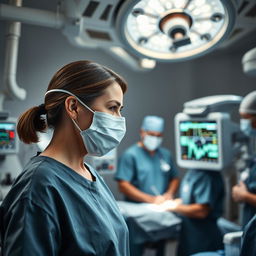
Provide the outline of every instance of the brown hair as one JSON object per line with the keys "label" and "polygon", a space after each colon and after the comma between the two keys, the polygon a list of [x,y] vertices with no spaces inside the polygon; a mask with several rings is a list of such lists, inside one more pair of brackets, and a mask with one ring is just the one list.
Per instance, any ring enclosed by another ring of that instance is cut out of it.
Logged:
{"label": "brown hair", "polygon": [[[113,71],[99,64],[89,61],[77,61],[67,64],[55,73],[49,84],[47,91],[54,89],[64,89],[74,94],[86,104],[90,106],[97,97],[101,96],[106,88],[114,82],[117,82],[120,86],[124,94],[127,89],[127,85],[124,79]],[[29,144],[38,142],[39,140],[37,132],[44,132],[47,127],[56,128],[60,122],[64,108],[64,103],[68,95],[64,93],[59,92],[57,93],[50,93],[46,95],[44,104],[29,109],[20,116],[17,127],[19,138],[25,143]],[[41,116],[46,114],[46,120]]]}

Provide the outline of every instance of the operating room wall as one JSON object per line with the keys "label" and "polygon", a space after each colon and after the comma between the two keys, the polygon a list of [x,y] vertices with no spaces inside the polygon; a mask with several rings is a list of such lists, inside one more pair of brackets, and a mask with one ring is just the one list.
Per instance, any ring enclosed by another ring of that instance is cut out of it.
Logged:
{"label": "operating room wall", "polygon": [[[123,76],[127,81],[129,85],[128,91],[125,97],[123,114],[127,119],[127,134],[119,148],[119,153],[135,142],[139,139],[139,131],[142,118],[147,114],[159,115],[165,118],[166,124],[164,146],[171,148],[174,152],[174,137],[173,120],[176,113],[182,110],[182,106],[184,102],[195,98],[216,94],[231,94],[244,95],[256,88],[255,83],[256,79],[247,77],[242,71],[241,58],[246,49],[235,48],[231,51],[228,49],[222,49],[203,57],[191,61],[175,63],[161,63],[153,70],[149,72],[136,72],[131,70],[122,63],[116,60],[102,50],[96,49],[88,49],[76,48],[70,44],[60,31],[23,24],[19,50],[18,70],[17,79],[19,85],[27,90],[27,97],[25,101],[6,101],[4,108],[10,112],[11,116],[17,117],[28,108],[32,106],[41,104],[49,81],[56,70],[66,63],[76,60],[85,59],[90,59],[110,67]],[[2,77],[4,64],[5,38],[4,40],[5,24],[0,21],[0,77]],[[1,89],[3,89],[3,84],[1,81]],[[23,158],[23,161],[28,160]]]}

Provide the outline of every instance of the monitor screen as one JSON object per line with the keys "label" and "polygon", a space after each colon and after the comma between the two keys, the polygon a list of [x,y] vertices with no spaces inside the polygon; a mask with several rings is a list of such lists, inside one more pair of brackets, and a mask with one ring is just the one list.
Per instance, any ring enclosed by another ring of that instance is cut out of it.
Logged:
{"label": "monitor screen", "polygon": [[219,159],[219,150],[218,131],[217,127],[218,125],[217,121],[209,120],[205,121],[188,120],[184,121],[179,121],[179,130],[180,134],[179,138],[180,142],[180,152],[181,156],[180,156],[182,160],[188,160],[204,162],[213,163],[218,163]]}
{"label": "monitor screen", "polygon": [[11,153],[16,152],[16,123],[8,122],[0,122],[0,153]]}

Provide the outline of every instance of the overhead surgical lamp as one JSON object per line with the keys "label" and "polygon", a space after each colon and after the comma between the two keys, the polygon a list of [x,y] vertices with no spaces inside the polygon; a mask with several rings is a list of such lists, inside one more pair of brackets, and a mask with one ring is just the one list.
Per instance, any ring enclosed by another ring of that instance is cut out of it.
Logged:
{"label": "overhead surgical lamp", "polygon": [[236,2],[229,0],[138,0],[136,1],[126,1],[121,8],[118,17],[118,31],[122,36],[122,40],[127,47],[135,54],[161,61],[176,61],[194,58],[200,55],[207,53],[228,36],[234,25],[236,10]]}
{"label": "overhead surgical lamp", "polygon": [[82,0],[78,5],[75,1],[65,0],[62,8],[69,17],[76,18],[77,26],[65,25],[64,32],[71,42],[80,46],[94,47],[99,46],[103,48],[114,47],[119,47],[127,52],[134,57],[169,62],[191,59],[204,54],[215,48],[220,42],[227,38],[234,26],[237,9],[239,5],[240,0],[131,0],[116,1],[112,0],[96,1]]}
{"label": "overhead surgical lamp", "polygon": [[78,0],[60,0],[55,12],[24,7],[20,7],[4,4],[0,4],[0,19],[12,21],[18,21],[23,23],[60,29],[72,44],[79,47],[94,48],[99,48],[103,49],[122,60],[131,67],[136,70],[150,70],[154,68],[157,61],[172,62],[191,59],[207,53],[217,47],[220,42],[233,40],[244,33],[236,32],[232,37],[228,37],[234,27],[236,19],[236,15],[243,15],[247,19],[241,19],[253,23],[250,29],[253,29],[254,16],[245,16],[253,10],[254,10],[255,0],[247,0],[245,5],[242,0]]}

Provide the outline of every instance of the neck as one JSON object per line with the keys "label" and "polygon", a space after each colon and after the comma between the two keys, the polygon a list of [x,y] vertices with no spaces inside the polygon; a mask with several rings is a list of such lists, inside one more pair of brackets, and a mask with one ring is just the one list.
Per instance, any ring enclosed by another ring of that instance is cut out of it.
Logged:
{"label": "neck", "polygon": [[74,130],[74,133],[68,135],[63,129],[58,129],[60,130],[55,131],[53,135],[53,137],[49,145],[41,155],[43,155],[48,156],[57,160],[68,166],[72,169],[77,170],[85,169],[84,162],[84,157],[86,154],[83,143],[82,144],[82,139],[79,133],[80,132],[78,132]]}

